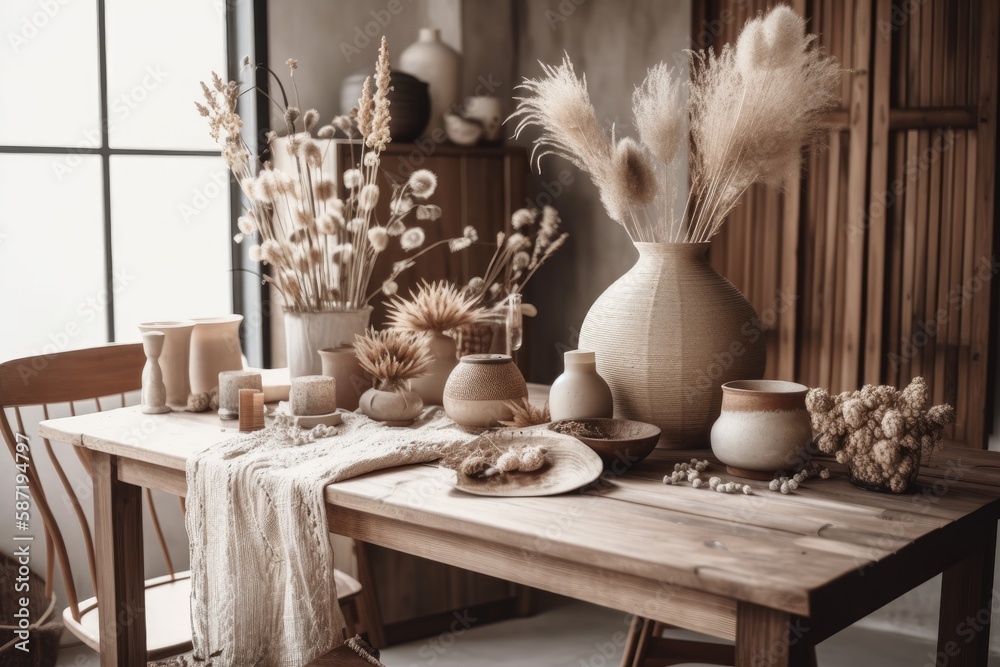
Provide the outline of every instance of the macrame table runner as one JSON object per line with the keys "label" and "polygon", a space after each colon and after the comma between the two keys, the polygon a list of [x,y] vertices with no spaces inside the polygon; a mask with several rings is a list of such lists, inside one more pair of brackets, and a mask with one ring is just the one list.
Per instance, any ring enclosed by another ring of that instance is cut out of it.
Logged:
{"label": "macrame table runner", "polygon": [[186,474],[188,488],[186,526],[190,542],[192,596],[191,609],[195,661],[214,666],[265,666],[298,667],[344,641],[344,622],[338,605],[333,573],[334,564],[324,494],[325,485],[377,470],[435,460],[444,447],[474,439],[445,416],[439,407],[427,410],[411,428],[389,428],[360,414],[347,414],[333,436],[311,441],[306,432],[283,423],[211,446],[188,459]]}

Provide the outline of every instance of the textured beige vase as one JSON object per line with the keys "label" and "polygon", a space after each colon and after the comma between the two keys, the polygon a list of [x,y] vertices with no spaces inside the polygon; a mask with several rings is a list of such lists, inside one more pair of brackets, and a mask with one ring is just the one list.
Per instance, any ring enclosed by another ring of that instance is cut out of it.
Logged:
{"label": "textured beige vase", "polygon": [[635,266],[611,286],[596,301],[585,318],[580,337],[580,347],[596,352],[599,373],[608,382],[614,397],[616,417],[652,423],[662,429],[659,446],[671,448],[709,447],[710,428],[721,412],[722,384],[733,380],[762,378],[765,362],[765,343],[758,316],[743,295],[707,263],[708,244],[668,244],[636,243],[640,256]]}

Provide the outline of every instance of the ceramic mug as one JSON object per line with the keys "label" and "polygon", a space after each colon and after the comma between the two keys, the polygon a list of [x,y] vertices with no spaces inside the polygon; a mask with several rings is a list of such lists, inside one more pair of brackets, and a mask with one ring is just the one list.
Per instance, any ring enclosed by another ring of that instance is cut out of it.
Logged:
{"label": "ceramic mug", "polygon": [[794,382],[770,380],[739,380],[722,384],[723,396],[721,414],[711,429],[711,443],[713,452],[722,463],[726,464],[730,473],[742,476],[770,479],[773,473],[780,470],[792,471],[808,460],[808,447],[813,435],[805,400],[808,387]]}

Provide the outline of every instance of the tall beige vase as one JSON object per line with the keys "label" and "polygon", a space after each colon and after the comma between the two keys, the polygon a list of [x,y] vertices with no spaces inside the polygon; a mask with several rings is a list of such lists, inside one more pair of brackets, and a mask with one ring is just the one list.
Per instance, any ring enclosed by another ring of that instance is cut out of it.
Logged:
{"label": "tall beige vase", "polygon": [[732,284],[713,269],[707,261],[708,244],[672,244],[638,243],[639,261],[597,299],[586,316],[580,335],[580,347],[596,352],[598,372],[608,383],[614,396],[615,416],[654,424],[662,429],[659,446],[669,448],[709,447],[711,426],[721,413],[722,384],[734,380],[762,378],[765,365],[765,341],[759,320],[752,306]]}

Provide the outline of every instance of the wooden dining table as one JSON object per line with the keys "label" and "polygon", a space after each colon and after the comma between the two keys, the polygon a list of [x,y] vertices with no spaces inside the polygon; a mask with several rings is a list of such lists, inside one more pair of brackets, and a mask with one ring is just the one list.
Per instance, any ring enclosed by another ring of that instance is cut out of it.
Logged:
{"label": "wooden dining table", "polygon": [[[1000,454],[943,447],[924,462],[916,492],[900,495],[875,493],[854,487],[839,470],[829,480],[811,479],[787,496],[767,490],[766,482],[750,482],[754,495],[720,493],[687,485],[663,485],[662,478],[677,462],[710,457],[710,451],[657,450],[640,464],[612,466],[599,481],[575,492],[549,497],[481,497],[457,491],[448,483],[447,472],[432,464],[398,467],[330,485],[325,489],[330,532],[736,642],[736,667],[812,665],[815,645],[943,571],[936,665],[987,666],[997,521],[1000,516]],[[186,490],[185,464],[193,452],[239,434],[212,413],[145,415],[137,408],[122,409],[41,422],[40,436],[90,450],[92,460],[102,667],[145,665],[141,488],[148,487],[184,497]],[[714,464],[704,474],[735,480]]]}

